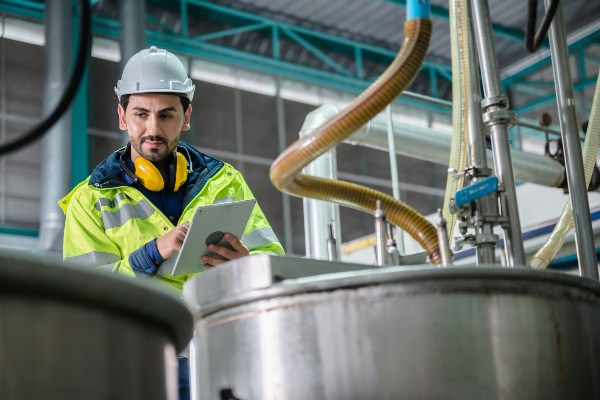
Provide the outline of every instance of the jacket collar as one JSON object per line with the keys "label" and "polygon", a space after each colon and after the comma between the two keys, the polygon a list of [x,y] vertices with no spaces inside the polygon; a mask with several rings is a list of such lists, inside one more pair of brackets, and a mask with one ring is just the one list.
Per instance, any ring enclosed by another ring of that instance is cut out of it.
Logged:
{"label": "jacket collar", "polygon": [[[128,186],[123,177],[123,170],[119,162],[119,158],[126,152],[126,146],[113,153],[100,163],[93,171],[90,177],[89,185],[104,188],[122,186]],[[182,152],[192,167],[192,171],[188,177],[189,183],[194,184],[200,176],[213,175],[224,165],[222,161],[196,150],[193,146],[180,139],[177,146],[187,150]]]}

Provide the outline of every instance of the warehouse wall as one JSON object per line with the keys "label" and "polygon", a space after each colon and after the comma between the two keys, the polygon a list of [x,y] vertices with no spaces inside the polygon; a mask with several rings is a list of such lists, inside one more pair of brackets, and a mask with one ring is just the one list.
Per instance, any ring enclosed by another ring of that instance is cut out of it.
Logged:
{"label": "warehouse wall", "polygon": [[[284,241],[284,218],[283,195],[273,187],[268,177],[269,166],[279,153],[281,146],[287,146],[295,140],[307,114],[316,106],[283,99],[285,143],[278,142],[276,97],[195,80],[196,94],[193,103],[192,129],[181,136],[200,149],[217,156],[241,170],[280,239]],[[10,139],[26,132],[41,116],[42,94],[44,79],[44,47],[0,38],[4,50],[4,72],[0,78],[0,84],[5,92],[5,115],[1,136]],[[40,175],[42,166],[52,160],[41,160],[41,142],[39,141],[0,160],[0,226],[20,227],[37,229],[39,222]],[[90,165],[75,167],[91,169],[119,146],[122,133],[118,130],[117,101],[113,88],[120,75],[119,63],[93,57],[90,73],[89,107]],[[371,187],[392,194],[388,153],[344,144],[337,148],[337,160],[340,173],[357,174],[381,185]],[[445,185],[446,167],[398,155],[399,181],[441,188]],[[346,208],[341,208],[342,240],[348,241],[371,233],[374,227],[371,216]],[[304,255],[304,235],[302,199],[291,198],[291,221],[292,243],[284,243],[287,251]],[[429,214],[442,205],[442,197],[402,191],[402,199],[422,213]]]}

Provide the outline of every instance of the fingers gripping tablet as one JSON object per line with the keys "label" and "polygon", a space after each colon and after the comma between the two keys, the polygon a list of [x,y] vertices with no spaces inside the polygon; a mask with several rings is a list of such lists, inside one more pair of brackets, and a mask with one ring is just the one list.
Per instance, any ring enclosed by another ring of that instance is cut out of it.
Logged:
{"label": "fingers gripping tablet", "polygon": [[[224,233],[229,233],[241,239],[256,201],[253,199],[235,202],[221,203],[200,207],[196,210],[180,251],[170,259],[175,259],[171,275],[176,276],[200,272],[204,270],[205,266],[202,260],[202,256],[207,255],[214,258],[221,257],[209,251],[207,247],[210,243],[231,249],[230,244],[223,239]],[[168,260],[160,268],[159,273],[166,274],[170,267],[163,269]]]}
{"label": "fingers gripping tablet", "polygon": [[[206,238],[205,242],[206,246],[212,244],[232,250],[233,250],[232,246],[224,238],[224,232],[220,231],[215,231]],[[210,251],[206,255],[212,258],[219,259],[225,259],[220,255]]]}

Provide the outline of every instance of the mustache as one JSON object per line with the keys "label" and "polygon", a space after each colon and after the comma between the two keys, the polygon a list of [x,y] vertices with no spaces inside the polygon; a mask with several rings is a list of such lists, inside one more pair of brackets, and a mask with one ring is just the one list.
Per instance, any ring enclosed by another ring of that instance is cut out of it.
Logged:
{"label": "mustache", "polygon": [[142,136],[140,139],[140,143],[142,143],[145,141],[151,141],[158,142],[167,143],[167,140],[161,136],[145,135],[147,136]]}

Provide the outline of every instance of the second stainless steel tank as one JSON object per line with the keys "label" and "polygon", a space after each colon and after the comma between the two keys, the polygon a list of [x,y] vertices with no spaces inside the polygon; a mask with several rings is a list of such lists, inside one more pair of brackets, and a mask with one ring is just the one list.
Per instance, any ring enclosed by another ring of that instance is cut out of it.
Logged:
{"label": "second stainless steel tank", "polygon": [[193,324],[192,316],[183,302],[164,288],[111,274],[44,261],[42,257],[23,257],[16,252],[9,257],[4,250],[0,258],[0,398],[4,400],[70,400],[75,399],[98,400],[177,400],[177,353],[185,348],[192,336]]}
{"label": "second stainless steel tank", "polygon": [[196,395],[201,399],[357,399],[600,399],[600,284],[586,279],[540,271],[487,268],[395,268],[366,269],[357,265],[261,255],[231,262],[194,278],[184,289],[184,298],[194,310],[196,332],[192,362],[196,384]]}

